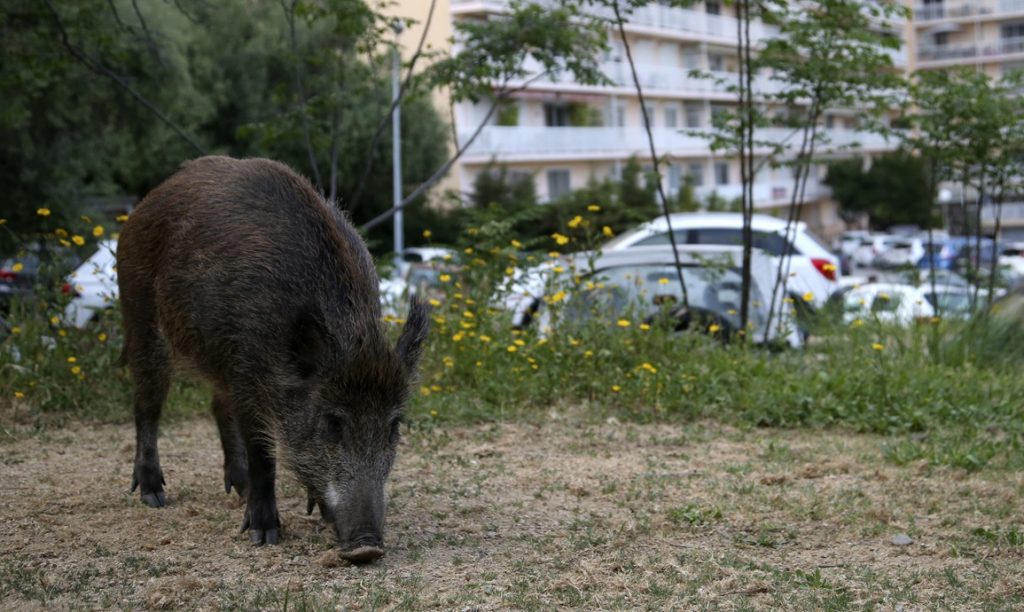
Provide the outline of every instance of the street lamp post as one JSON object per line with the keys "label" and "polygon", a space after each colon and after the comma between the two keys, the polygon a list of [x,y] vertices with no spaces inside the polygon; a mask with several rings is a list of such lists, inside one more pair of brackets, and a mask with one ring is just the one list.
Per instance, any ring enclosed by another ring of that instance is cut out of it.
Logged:
{"label": "street lamp post", "polygon": [[392,120],[393,170],[393,201],[396,211],[393,217],[394,237],[394,251],[399,257],[404,249],[403,222],[403,210],[399,207],[402,201],[401,133],[400,103],[398,103],[400,92],[400,55],[397,38],[404,28],[402,20],[396,19],[390,24],[396,35],[396,41],[392,51],[392,88],[394,109]]}

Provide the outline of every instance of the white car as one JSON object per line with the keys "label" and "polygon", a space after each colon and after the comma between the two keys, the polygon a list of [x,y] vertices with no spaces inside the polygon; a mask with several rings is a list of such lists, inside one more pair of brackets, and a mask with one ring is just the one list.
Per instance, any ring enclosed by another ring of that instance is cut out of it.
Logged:
{"label": "white car", "polygon": [[916,266],[925,254],[924,242],[918,238],[899,238],[889,243],[887,248],[875,258],[874,264],[879,267],[886,267],[890,268]]}
{"label": "white car", "polygon": [[[788,296],[819,309],[838,286],[837,282],[841,275],[839,259],[814,236],[803,222],[797,222],[790,227],[788,237],[786,220],[756,213],[752,218],[753,246],[771,257],[775,265],[784,269],[789,258],[789,278],[786,282]],[[704,245],[742,246],[742,215],[738,213],[677,213],[670,216],[673,233],[678,246]],[[603,245],[601,251],[607,253],[642,246],[666,245],[670,244],[665,216],[660,216],[634,229],[625,233]]]}
{"label": "white car", "polygon": [[[637,306],[642,313],[649,316],[666,306],[683,305],[683,292],[679,283],[672,249],[664,246],[647,246],[600,254],[588,252],[572,254],[531,269],[528,280],[533,284],[531,298],[520,302],[530,306],[529,310],[518,310],[514,313],[520,324],[529,324],[534,317],[542,333],[554,325],[544,297],[563,292],[567,293],[566,317],[577,318],[597,304],[603,307],[607,316],[622,314],[628,306]],[[740,329],[739,311],[741,302],[742,264],[742,247],[714,245],[687,245],[679,248],[678,254],[686,286],[690,317],[719,321],[722,327],[735,331]],[[750,303],[750,338],[756,343],[764,342],[768,318],[768,307],[775,280],[775,264],[772,258],[756,249],[752,253],[752,281]],[[781,294],[777,296],[767,341],[780,341],[794,348],[802,346],[803,339]]]}
{"label": "white car", "polygon": [[860,246],[862,240],[870,237],[870,232],[866,230],[850,230],[842,233],[837,241],[836,250],[846,257],[852,256],[853,252]]}
{"label": "white car", "polygon": [[1001,267],[1004,267],[1012,278],[1017,279],[1024,278],[1024,242],[1016,242],[1008,244],[1000,249],[1000,253],[998,262]]}
{"label": "white car", "polygon": [[455,257],[455,251],[449,248],[437,247],[406,247],[402,252],[400,257],[396,256],[394,260],[395,264],[395,269],[393,278],[400,279],[404,279],[408,274],[411,267],[416,264],[434,260],[447,259],[451,259]]}
{"label": "white car", "polygon": [[862,239],[860,246],[855,249],[852,256],[853,263],[858,266],[863,267],[869,267],[874,265],[876,257],[886,252],[894,242],[901,239],[900,237],[884,234],[873,234],[866,238]]}
{"label": "white car", "polygon": [[856,320],[875,320],[884,323],[908,326],[920,320],[927,320],[936,315],[924,289],[910,285],[889,283],[873,283],[852,289],[843,298],[844,311],[843,318],[846,323],[851,323]]}
{"label": "white car", "polygon": [[97,251],[66,277],[65,291],[74,295],[64,310],[64,320],[65,324],[80,328],[85,326],[99,312],[111,307],[118,300],[118,289],[116,267],[116,257],[117,243],[114,239],[99,242]]}

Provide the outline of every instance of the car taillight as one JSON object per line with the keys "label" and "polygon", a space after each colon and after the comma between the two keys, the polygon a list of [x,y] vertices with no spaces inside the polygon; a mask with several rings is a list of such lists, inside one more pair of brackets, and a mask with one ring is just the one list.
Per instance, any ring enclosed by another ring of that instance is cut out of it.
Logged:
{"label": "car taillight", "polygon": [[814,266],[823,276],[829,280],[834,281],[836,280],[836,265],[827,259],[812,258],[811,261]]}
{"label": "car taillight", "polygon": [[15,281],[17,275],[15,272],[8,270],[0,270],[0,281],[11,282]]}
{"label": "car taillight", "polygon": [[74,286],[69,283],[64,283],[62,286],[62,293],[66,295],[70,295],[74,297],[78,297],[79,295],[78,291],[74,287]]}

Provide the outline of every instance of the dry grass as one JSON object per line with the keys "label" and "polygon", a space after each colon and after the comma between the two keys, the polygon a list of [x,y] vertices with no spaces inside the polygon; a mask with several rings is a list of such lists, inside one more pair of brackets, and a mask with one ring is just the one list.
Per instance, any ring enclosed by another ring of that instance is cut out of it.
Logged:
{"label": "dry grass", "polygon": [[[75,427],[2,447],[0,607],[325,608],[401,608],[488,609],[564,607],[603,608],[843,609],[847,607],[1005,609],[1024,607],[1024,513],[1021,506],[1024,475],[1002,472],[966,472],[915,465],[899,467],[883,463],[881,438],[809,431],[735,431],[712,423],[682,427],[579,423],[574,417],[554,415],[544,426],[513,424],[410,432],[391,482],[387,557],[369,568],[344,565],[333,555],[330,534],[304,513],[305,499],[289,477],[282,482],[280,504],[285,528],[283,545],[254,549],[238,531],[243,509],[236,497],[223,494],[217,436],[210,421],[197,420],[170,427],[161,442],[170,506],[160,511],[143,507],[128,491],[133,434],[129,426]],[[895,534],[908,533],[915,542],[902,548],[889,542]]]}

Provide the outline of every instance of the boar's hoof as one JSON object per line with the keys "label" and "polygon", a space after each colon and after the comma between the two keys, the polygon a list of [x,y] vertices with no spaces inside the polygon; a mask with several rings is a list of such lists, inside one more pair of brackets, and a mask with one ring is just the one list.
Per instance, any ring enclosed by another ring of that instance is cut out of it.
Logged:
{"label": "boar's hoof", "polygon": [[348,551],[341,551],[340,557],[353,563],[369,563],[378,559],[384,555],[384,551],[381,547],[365,545]]}
{"label": "boar's hoof", "polygon": [[249,535],[251,543],[257,546],[265,544],[275,545],[279,543],[279,531],[277,528],[267,529],[268,530],[251,529]]}
{"label": "boar's hoof", "polygon": [[[140,494],[142,502],[150,507],[158,508],[166,506],[166,496],[162,486],[165,482],[161,473],[158,471],[154,473],[150,472],[141,479],[139,477],[139,470],[137,467],[132,480],[131,493],[141,486]],[[143,474],[147,474],[144,470]]]}
{"label": "boar's hoof", "polygon": [[225,493],[229,494],[233,486],[239,496],[244,498],[248,485],[247,467],[241,466],[232,466],[230,467],[225,467],[224,474],[224,479]]}

